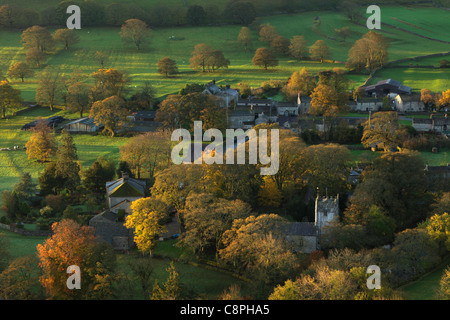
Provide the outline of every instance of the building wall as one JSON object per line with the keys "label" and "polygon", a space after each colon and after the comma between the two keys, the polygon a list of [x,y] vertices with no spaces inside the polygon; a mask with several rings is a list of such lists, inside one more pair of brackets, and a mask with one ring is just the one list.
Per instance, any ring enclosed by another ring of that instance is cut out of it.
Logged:
{"label": "building wall", "polygon": [[315,236],[308,236],[292,235],[288,235],[287,237],[286,235],[286,240],[292,245],[293,249],[293,251],[298,252],[306,253],[310,253],[317,250],[317,237]]}

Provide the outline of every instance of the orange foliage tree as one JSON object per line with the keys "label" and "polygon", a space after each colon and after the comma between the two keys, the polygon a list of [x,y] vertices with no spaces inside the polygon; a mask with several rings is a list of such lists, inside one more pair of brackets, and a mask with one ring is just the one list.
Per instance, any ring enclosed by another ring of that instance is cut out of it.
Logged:
{"label": "orange foliage tree", "polygon": [[[53,235],[42,244],[37,245],[39,264],[42,270],[42,275],[40,279],[41,284],[52,299],[97,299],[108,298],[112,296],[111,285],[112,277],[111,273],[115,265],[115,257],[111,247],[104,243],[97,243],[94,234],[94,229],[84,226],[82,226],[73,220],[65,219],[52,225]],[[67,268],[72,265],[76,265],[80,268],[81,276],[81,289],[69,289],[67,286],[67,280],[70,275],[66,273]]]}

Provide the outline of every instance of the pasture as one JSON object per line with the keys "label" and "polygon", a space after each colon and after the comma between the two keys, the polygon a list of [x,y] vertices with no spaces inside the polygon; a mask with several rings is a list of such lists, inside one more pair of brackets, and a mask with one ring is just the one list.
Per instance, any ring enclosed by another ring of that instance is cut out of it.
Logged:
{"label": "pasture", "polygon": [[[64,110],[56,109],[52,112],[47,108],[38,108],[22,114],[6,119],[0,119],[0,148],[12,147],[16,145],[23,147],[29,139],[31,132],[20,130],[23,125],[35,119],[39,116],[45,118],[55,115],[60,115],[69,119],[77,116],[69,113]],[[46,165],[29,160],[25,150],[0,151],[0,177],[0,193],[4,190],[10,190],[14,184],[18,182],[22,173],[29,172],[33,178],[37,179],[39,173],[43,171]],[[94,136],[88,135],[73,135],[82,167],[89,167],[100,155],[117,161],[120,156],[119,151],[119,147],[127,142],[127,138],[117,137],[113,138],[101,135]]]}
{"label": "pasture", "polygon": [[[279,56],[279,66],[266,71],[252,65],[251,60],[256,48],[268,45],[259,41],[256,30],[252,30],[253,36],[253,46],[247,53],[236,41],[241,26],[235,25],[157,28],[152,31],[151,41],[144,46],[143,50],[138,51],[130,45],[124,45],[119,35],[119,28],[83,28],[77,31],[81,41],[67,51],[58,46],[48,57],[46,64],[54,67],[67,75],[78,68],[87,76],[99,69],[100,65],[94,57],[96,51],[103,51],[109,55],[107,66],[126,72],[130,76],[132,92],[147,81],[153,85],[157,92],[157,97],[162,98],[169,94],[177,93],[185,84],[194,82],[205,83],[215,78],[219,84],[230,84],[234,86],[244,82],[252,87],[259,87],[262,82],[269,80],[287,80],[292,73],[306,67],[314,74],[320,71],[338,67],[344,68],[349,50],[355,41],[368,31],[364,25],[351,24],[341,12],[322,11],[270,16],[257,18],[256,24],[269,23],[276,27],[280,34],[288,38],[297,35],[304,35],[310,47],[317,39],[323,39],[333,52],[332,61],[323,64],[315,61],[298,61],[286,56]],[[426,39],[392,28],[383,26],[381,31],[390,41],[389,55],[391,60],[449,51],[450,45]],[[448,71],[441,69],[407,70],[388,69],[378,77],[388,76],[411,85],[418,90],[432,79],[432,88],[440,92],[448,87]],[[226,58],[230,60],[229,69],[222,69],[213,73],[193,71],[188,65],[194,46],[199,43],[205,43],[216,49],[222,50]],[[0,69],[5,74],[11,64],[25,59],[25,51],[21,45],[20,31],[11,31],[1,30]],[[438,17],[428,20],[427,28],[431,30],[440,30],[449,12],[436,8],[383,7],[382,12],[386,12],[386,19],[390,21],[389,16],[405,11],[402,21],[410,23],[422,15]],[[180,74],[169,78],[162,77],[157,71],[157,61],[167,55],[177,62]],[[36,76],[22,82],[11,79],[15,87],[21,90],[25,101],[33,101],[35,97]],[[335,37],[334,29],[348,26],[353,32],[345,42]],[[363,74],[353,74],[349,76],[353,87],[361,85],[369,75]],[[313,23],[318,16],[318,23]],[[425,31],[418,28],[418,32]]]}

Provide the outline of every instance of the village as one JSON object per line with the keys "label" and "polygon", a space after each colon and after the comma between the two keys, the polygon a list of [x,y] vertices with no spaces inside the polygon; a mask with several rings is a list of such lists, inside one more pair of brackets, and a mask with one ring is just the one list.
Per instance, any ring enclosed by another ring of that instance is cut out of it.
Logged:
{"label": "village", "polygon": [[[41,6],[4,0],[0,6],[0,300],[116,300],[184,301],[181,308],[171,307],[168,313],[214,315],[224,311],[226,315],[253,310],[250,301],[268,301],[257,305],[259,314],[273,314],[272,300],[449,300],[450,214],[450,132],[448,114],[450,104],[447,0],[404,4],[391,0],[386,4],[369,6],[356,0],[329,2],[251,0],[227,1],[119,2],[88,0],[55,3],[48,0]],[[232,300],[220,309],[198,304],[207,300]]]}

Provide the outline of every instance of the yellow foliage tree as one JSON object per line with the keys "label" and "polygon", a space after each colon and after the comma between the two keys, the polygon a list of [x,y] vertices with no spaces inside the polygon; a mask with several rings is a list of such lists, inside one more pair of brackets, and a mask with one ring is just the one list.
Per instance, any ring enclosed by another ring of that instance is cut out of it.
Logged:
{"label": "yellow foliage tree", "polygon": [[143,253],[147,253],[151,254],[152,250],[156,243],[156,237],[165,231],[165,227],[161,224],[161,220],[166,216],[166,205],[160,200],[152,198],[144,198],[134,201],[131,205],[132,214],[126,216],[125,224],[125,228],[134,229],[134,233],[135,235],[134,240],[139,250]]}
{"label": "yellow foliage tree", "polygon": [[33,134],[31,136],[29,141],[25,145],[29,160],[35,159],[40,162],[45,162],[49,161],[51,157],[55,154],[57,145],[56,139],[51,128],[47,124],[45,120],[40,119],[32,130]]}

